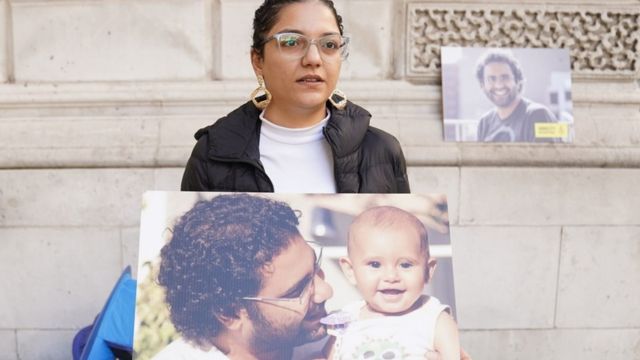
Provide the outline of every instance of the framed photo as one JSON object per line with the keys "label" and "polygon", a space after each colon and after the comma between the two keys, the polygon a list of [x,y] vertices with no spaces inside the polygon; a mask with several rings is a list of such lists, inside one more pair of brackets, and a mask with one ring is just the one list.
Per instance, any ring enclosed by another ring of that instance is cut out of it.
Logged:
{"label": "framed photo", "polygon": [[569,54],[567,49],[523,48],[489,48],[443,47],[441,51],[442,61],[442,90],[444,118],[444,141],[469,142],[522,142],[545,143],[572,143],[574,138],[574,123],[571,84],[571,72]]}
{"label": "framed photo", "polygon": [[[366,265],[374,271],[385,268],[385,256],[404,248],[419,261],[426,254],[427,258],[435,260],[433,272],[425,273],[417,290],[420,298],[436,299],[455,317],[455,302],[447,197],[441,194],[234,194],[234,193],[156,192],[144,193],[141,217],[136,314],[134,359],[168,358],[169,348],[173,348],[171,358],[198,358],[188,356],[199,341],[192,341],[193,334],[203,334],[196,329],[203,324],[194,324],[195,331],[188,331],[190,325],[180,313],[197,301],[205,311],[192,317],[194,322],[212,321],[209,301],[216,302],[215,295],[232,296],[218,307],[223,307],[240,300],[240,307],[247,305],[243,302],[260,303],[260,309],[287,307],[291,303],[253,294],[238,299],[237,295],[228,295],[224,288],[238,285],[244,278],[237,274],[245,265],[249,273],[257,266],[254,263],[225,265],[218,270],[211,270],[210,264],[218,264],[234,256],[233,252],[261,246],[278,246],[270,241],[283,232],[277,229],[279,222],[270,218],[292,211],[298,224],[295,226],[302,239],[315,253],[313,260],[321,271],[323,289],[316,281],[315,292],[333,290],[322,304],[325,315],[343,309],[356,302],[363,302],[361,282],[354,286],[346,258],[354,268],[359,264],[355,256],[365,250],[382,253]],[[279,257],[285,256],[286,250],[272,252],[273,258],[258,267],[270,274],[278,274]],[[409,290],[394,285],[384,289],[385,299],[398,300]],[[295,262],[287,265],[286,276],[296,277],[296,265],[313,268],[313,263],[305,265],[305,257],[298,255]],[[188,291],[172,299],[169,293],[176,294],[185,288],[205,287],[193,299],[184,299]],[[228,229],[245,234],[239,241],[247,242],[236,246]],[[403,258],[394,267],[405,272],[405,267],[418,266]],[[300,359],[315,357],[296,349],[293,356]],[[237,269],[228,273],[241,279],[224,279],[222,272],[230,271],[230,266]],[[258,234],[270,234],[262,243],[253,242]],[[280,210],[260,210],[260,207],[279,206]],[[261,260],[265,255],[258,250],[252,257]],[[417,229],[427,229],[424,238]],[[408,223],[403,219],[416,219],[416,223]],[[263,279],[261,286],[264,290],[268,281]],[[182,322],[176,327],[172,320],[177,319]],[[242,288],[234,288],[235,293],[244,291]],[[281,317],[271,323],[276,323],[286,316]],[[304,345],[304,340],[294,345]]]}

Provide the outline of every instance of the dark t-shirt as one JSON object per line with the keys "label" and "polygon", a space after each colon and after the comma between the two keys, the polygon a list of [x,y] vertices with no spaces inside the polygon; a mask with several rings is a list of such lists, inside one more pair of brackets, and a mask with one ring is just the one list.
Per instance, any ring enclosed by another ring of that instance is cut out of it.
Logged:
{"label": "dark t-shirt", "polygon": [[555,142],[555,139],[545,138],[536,138],[534,125],[537,123],[544,123],[557,122],[555,116],[544,106],[523,98],[514,110],[506,119],[502,120],[495,109],[491,110],[481,118],[478,127],[478,141],[485,142]]}

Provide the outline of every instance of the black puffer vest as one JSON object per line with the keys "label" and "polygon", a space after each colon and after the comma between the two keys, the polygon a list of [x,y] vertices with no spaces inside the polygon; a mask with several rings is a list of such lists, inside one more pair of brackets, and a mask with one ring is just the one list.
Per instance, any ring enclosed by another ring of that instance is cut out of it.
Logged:
{"label": "black puffer vest", "polygon": [[[195,135],[197,143],[187,163],[181,186],[182,191],[227,191],[250,192],[273,192],[273,186],[260,161],[259,144],[261,122],[259,118],[260,111],[252,103],[248,102],[211,125],[197,131]],[[399,142],[391,135],[381,130],[369,126],[370,114],[362,108],[350,102],[344,109],[340,111],[327,102],[331,110],[331,116],[323,133],[332,150],[334,161],[334,175],[338,192],[343,193],[406,193],[410,192],[406,171],[406,164]]]}

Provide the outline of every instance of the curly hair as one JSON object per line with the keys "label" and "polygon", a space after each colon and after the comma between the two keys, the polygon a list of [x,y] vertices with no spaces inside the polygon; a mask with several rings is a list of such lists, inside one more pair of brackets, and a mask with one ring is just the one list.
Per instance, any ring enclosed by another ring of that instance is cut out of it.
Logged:
{"label": "curly hair", "polygon": [[517,59],[509,52],[504,50],[492,49],[483,54],[478,61],[476,65],[476,75],[477,79],[482,86],[484,83],[484,70],[486,66],[491,63],[504,63],[509,65],[514,77],[516,83],[522,83],[524,79],[523,71]]}
{"label": "curly hair", "polygon": [[[290,4],[303,2],[311,0],[265,0],[261,6],[255,11],[253,23],[253,40],[252,49],[257,52],[258,55],[262,56],[264,48],[264,41],[268,32],[270,31],[278,20],[279,12],[285,7]],[[316,0],[326,5],[332,12],[335,18],[341,35],[343,35],[343,22],[342,17],[338,14],[333,2],[330,0]]]}
{"label": "curly hair", "polygon": [[158,281],[166,290],[166,301],[169,306],[172,322],[184,338],[200,345],[209,344],[219,333],[223,327],[217,316],[235,317],[239,309],[243,308],[241,297],[256,296],[262,285],[262,269],[287,247],[296,236],[300,236],[297,215],[286,203],[245,194],[218,195],[211,200],[199,201],[179,219],[173,230],[172,239],[161,249],[161,260]]}

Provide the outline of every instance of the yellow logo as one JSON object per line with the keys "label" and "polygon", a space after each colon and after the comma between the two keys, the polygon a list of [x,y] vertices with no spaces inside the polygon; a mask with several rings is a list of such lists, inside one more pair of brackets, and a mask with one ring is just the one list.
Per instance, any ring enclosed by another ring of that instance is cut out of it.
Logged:
{"label": "yellow logo", "polygon": [[560,138],[568,136],[568,124],[564,123],[534,123],[535,138]]}

